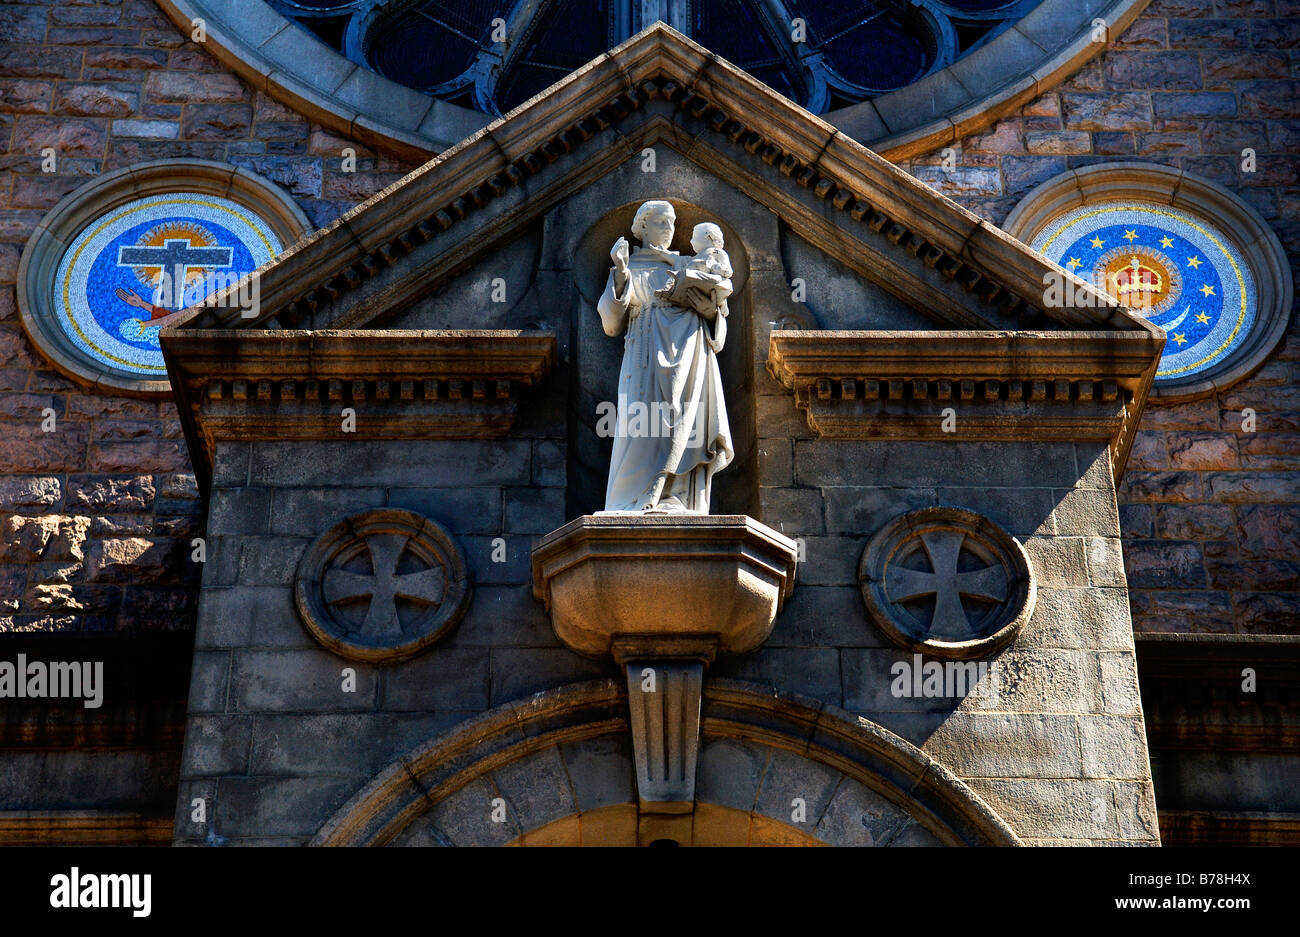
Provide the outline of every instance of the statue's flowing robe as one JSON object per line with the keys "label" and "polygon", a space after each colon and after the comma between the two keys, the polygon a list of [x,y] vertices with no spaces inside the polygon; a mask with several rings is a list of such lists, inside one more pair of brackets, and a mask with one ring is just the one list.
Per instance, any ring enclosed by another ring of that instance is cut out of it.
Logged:
{"label": "statue's flowing robe", "polygon": [[612,269],[598,307],[606,333],[613,337],[626,330],[624,355],[618,383],[616,424],[605,506],[606,511],[642,511],[649,505],[659,475],[666,477],[656,509],[708,513],[712,476],[735,458],[717,358],[726,339],[726,303],[711,322],[694,310],[670,304],[654,292],[669,286],[686,259],[671,251],[637,247],[629,258],[630,275],[622,294],[616,294]]}

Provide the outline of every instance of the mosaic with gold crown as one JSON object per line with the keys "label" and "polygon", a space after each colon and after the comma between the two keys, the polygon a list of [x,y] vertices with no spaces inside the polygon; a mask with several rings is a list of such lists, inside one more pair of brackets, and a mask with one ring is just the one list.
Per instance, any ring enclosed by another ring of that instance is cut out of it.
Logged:
{"label": "mosaic with gold crown", "polygon": [[1177,380],[1206,371],[1225,361],[1249,334],[1256,317],[1256,290],[1251,271],[1229,238],[1205,222],[1162,206],[1125,203],[1085,205],[1053,221],[1034,238],[1031,245],[1054,262],[1103,289],[1137,314],[1166,330],[1166,344],[1156,376],[1157,383]]}
{"label": "mosaic with gold crown", "polygon": [[54,319],[78,351],[104,366],[150,378],[165,378],[166,370],[158,339],[160,328],[175,320],[179,311],[232,284],[278,254],[283,245],[266,222],[243,205],[222,197],[193,193],[174,193],[135,200],[117,207],[84,227],[65,251],[56,273]]}

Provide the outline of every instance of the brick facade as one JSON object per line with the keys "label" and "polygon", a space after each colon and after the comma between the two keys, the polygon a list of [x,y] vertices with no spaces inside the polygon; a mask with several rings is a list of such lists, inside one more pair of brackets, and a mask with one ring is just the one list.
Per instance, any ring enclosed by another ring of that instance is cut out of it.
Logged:
{"label": "brick facade", "polygon": [[[316,226],[324,225],[413,168],[331,135],[234,76],[175,29],[151,0],[109,0],[85,4],[28,3],[0,8],[0,248],[0,589],[0,631],[148,631],[192,628],[200,569],[190,558],[190,541],[202,533],[202,508],[173,404],[99,395],[55,372],[32,346],[17,321],[14,284],[23,246],[45,213],[69,192],[103,172],[151,160],[182,157],[226,161],[265,176],[289,191]],[[42,149],[56,151],[56,173],[42,173]],[[343,149],[356,150],[356,172],[343,172]],[[56,411],[56,431],[41,430],[46,407]]]}
{"label": "brick facade", "polygon": [[[231,75],[172,26],[149,0],[79,4],[23,3],[0,8],[0,137],[4,147],[0,185],[0,591],[0,631],[158,630],[192,628],[199,570],[189,559],[189,541],[201,531],[201,509],[173,405],[97,395],[51,371],[17,324],[13,284],[23,245],[45,212],[67,193],[98,173],[156,158],[193,157],[228,161],[268,177],[291,193],[316,225],[324,225],[414,167],[336,137]],[[996,223],[1035,185],[1070,167],[1127,157],[1174,165],[1221,182],[1260,210],[1291,253],[1300,253],[1300,129],[1295,105],[1300,89],[1300,8],[1291,0],[1249,0],[1239,3],[1156,0],[1110,49],[1058,89],[960,144],[955,168],[944,168],[941,153],[910,161],[906,169]],[[1142,631],[1293,632],[1300,617],[1300,516],[1296,480],[1300,461],[1300,328],[1257,375],[1215,398],[1179,405],[1149,404],[1119,497],[1134,627]],[[41,173],[41,149],[57,151],[57,173]],[[1257,411],[1256,433],[1239,431],[1244,407]],[[41,432],[41,414],[48,406],[57,413],[57,431]],[[1241,172],[1241,149],[1255,149],[1256,172]],[[356,149],[356,172],[343,172],[342,150]]]}
{"label": "brick facade", "polygon": [[[1255,207],[1273,228],[1292,257],[1300,256],[1300,80],[1300,5],[1288,1],[1155,0],[1111,48],[1057,89],[1024,107],[1020,113],[962,141],[952,168],[939,152],[910,162],[912,173],[992,222],[1001,223],[1018,201],[1039,184],[1065,170],[1100,162],[1136,159],[1180,168],[1220,183]],[[1255,376],[1214,397],[1176,405],[1149,402],[1118,494],[1134,626],[1139,632],[1296,633],[1300,606],[1300,320],[1294,320],[1286,342]],[[1256,432],[1241,432],[1244,408],[1256,410]],[[1242,171],[1243,149],[1255,150],[1255,172]]]}

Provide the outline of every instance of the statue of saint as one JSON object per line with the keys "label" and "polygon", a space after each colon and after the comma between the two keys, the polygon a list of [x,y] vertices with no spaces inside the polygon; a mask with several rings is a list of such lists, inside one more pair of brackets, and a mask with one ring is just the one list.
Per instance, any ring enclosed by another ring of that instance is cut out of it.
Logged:
{"label": "statue of saint", "polygon": [[631,231],[644,245],[629,252],[627,239],[621,236],[610,249],[613,266],[597,308],[607,335],[616,336],[625,331],[625,348],[619,378],[614,442],[606,495],[606,511],[709,513],[712,476],[735,458],[717,356],[724,346],[732,272],[720,228],[713,224],[697,225],[692,242],[695,257],[683,257],[668,248],[674,235],[675,213],[670,202],[654,200],[639,206]]}

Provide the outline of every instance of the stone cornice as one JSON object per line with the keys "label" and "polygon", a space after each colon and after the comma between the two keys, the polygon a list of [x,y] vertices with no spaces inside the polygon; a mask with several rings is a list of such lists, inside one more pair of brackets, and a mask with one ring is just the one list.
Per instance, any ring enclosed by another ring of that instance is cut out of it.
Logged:
{"label": "stone cornice", "polygon": [[1300,843],[1300,815],[1284,812],[1197,810],[1173,810],[1162,807],[1158,813],[1163,844],[1169,846],[1191,846],[1210,845],[1222,847],[1261,846],[1295,846]]}
{"label": "stone cornice", "polygon": [[0,846],[121,846],[166,845],[171,842],[175,820],[171,814],[154,815],[128,810],[119,811],[86,809],[65,811],[0,811]]}
{"label": "stone cornice", "polygon": [[261,316],[243,320],[220,295],[212,297],[188,320],[193,327],[360,326],[419,297],[437,277],[447,277],[491,243],[508,236],[571,192],[660,140],[727,179],[800,227],[800,233],[862,274],[956,328],[1050,328],[1055,323],[1075,328],[1148,329],[1082,280],[1071,280],[1076,292],[1096,295],[1080,308],[1044,309],[1044,276],[1062,274],[1041,256],[680,34],[661,26],[647,31],[571,74],[548,92],[470,137],[290,249],[260,272]]}
{"label": "stone cornice", "polygon": [[[198,479],[205,488],[210,478],[215,444],[218,439],[341,439],[487,438],[504,436],[514,424],[519,391],[541,380],[554,365],[555,333],[496,330],[351,331],[347,330],[285,331],[184,330],[168,328],[160,339]],[[340,416],[346,407],[355,411],[355,427],[345,437]]]}
{"label": "stone cornice", "polygon": [[[1153,703],[1161,700],[1182,705],[1271,701],[1291,704],[1300,702],[1300,634],[1226,634],[1136,633],[1135,644],[1144,695]],[[1258,689],[1251,693],[1241,693],[1242,669],[1249,667],[1257,672]],[[1293,624],[1280,616],[1274,624],[1279,630]]]}
{"label": "stone cornice", "polygon": [[22,654],[30,661],[74,660],[97,661],[104,663],[103,706],[88,710],[81,699],[7,698],[0,707],[0,749],[31,752],[67,750],[101,751],[129,749],[144,752],[179,752],[183,741],[188,679],[193,651],[192,633],[167,632],[124,635],[109,633],[45,633],[12,631],[0,633],[0,660],[15,661]]}
{"label": "stone cornice", "polygon": [[[1153,750],[1241,752],[1295,752],[1300,745],[1300,635],[1276,634],[1231,634],[1137,633],[1134,640],[1148,739]],[[1256,685],[1248,691],[1242,686],[1246,668],[1255,673]],[[1278,620],[1278,629],[1291,624]]]}
{"label": "stone cornice", "polygon": [[[807,413],[810,427],[823,437],[850,439],[1036,440],[1040,439],[1107,441],[1116,478],[1122,470],[1159,356],[1163,340],[1148,332],[1027,332],[815,331],[781,330],[771,333],[767,368],[775,380],[794,393],[796,405]],[[944,421],[947,408],[954,410],[955,420]]]}

